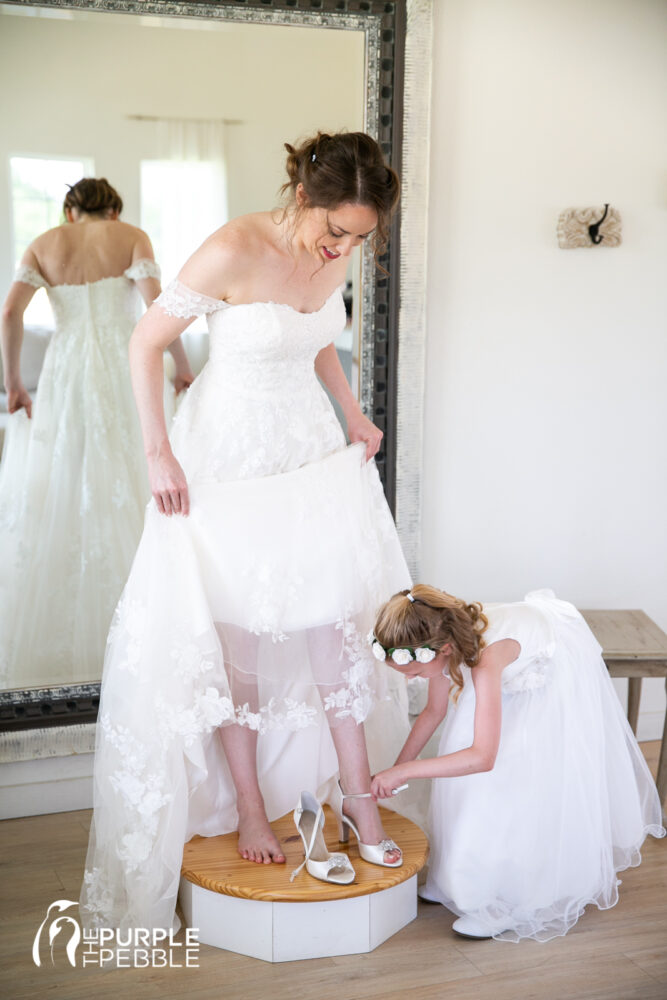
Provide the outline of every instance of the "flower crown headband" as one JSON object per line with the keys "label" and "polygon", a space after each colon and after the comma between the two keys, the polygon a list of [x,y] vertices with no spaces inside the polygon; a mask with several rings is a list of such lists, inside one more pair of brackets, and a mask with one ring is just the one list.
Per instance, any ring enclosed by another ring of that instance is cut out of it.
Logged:
{"label": "flower crown headband", "polygon": [[[414,660],[420,663],[428,663],[435,659],[438,652],[429,646],[386,648],[378,641],[373,632],[370,632],[368,638],[373,654],[377,660],[382,662],[389,658],[400,666],[406,665]],[[415,598],[409,593],[405,595],[411,603],[415,603]]]}

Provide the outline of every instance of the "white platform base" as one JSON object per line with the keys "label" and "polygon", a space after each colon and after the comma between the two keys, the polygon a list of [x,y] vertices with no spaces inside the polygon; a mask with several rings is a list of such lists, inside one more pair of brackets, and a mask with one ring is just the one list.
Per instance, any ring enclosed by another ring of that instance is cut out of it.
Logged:
{"label": "white platform base", "polygon": [[282,962],[370,952],[417,917],[417,874],[406,881],[384,890],[365,895],[331,901],[293,902],[275,902],[244,899],[209,891],[181,877],[179,897],[187,925],[199,929],[199,940],[206,944],[270,962]]}

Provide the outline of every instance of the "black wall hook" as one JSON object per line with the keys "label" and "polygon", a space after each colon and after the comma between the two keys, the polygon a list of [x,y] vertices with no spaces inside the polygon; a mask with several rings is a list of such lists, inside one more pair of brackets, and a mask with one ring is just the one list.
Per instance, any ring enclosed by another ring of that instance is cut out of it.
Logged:
{"label": "black wall hook", "polygon": [[605,203],[604,208],[604,212],[601,218],[597,222],[590,225],[588,229],[591,240],[593,244],[600,244],[605,237],[599,233],[599,229],[606,218],[608,213],[609,204]]}

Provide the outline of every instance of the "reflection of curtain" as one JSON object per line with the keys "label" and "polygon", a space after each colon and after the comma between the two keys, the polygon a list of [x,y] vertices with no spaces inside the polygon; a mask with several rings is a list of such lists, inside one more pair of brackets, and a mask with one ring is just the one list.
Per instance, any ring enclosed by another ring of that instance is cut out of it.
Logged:
{"label": "reflection of curtain", "polygon": [[180,162],[203,161],[217,162],[219,166],[224,188],[224,148],[225,134],[223,121],[179,119],[170,119],[157,120],[158,154],[159,159],[182,161]]}
{"label": "reflection of curtain", "polygon": [[142,224],[154,241],[156,255],[161,265],[165,283],[176,275],[189,255],[215,230],[227,221],[227,201],[224,147],[225,138],[223,122],[171,119],[161,119],[156,122],[157,140],[157,159],[142,163]]}

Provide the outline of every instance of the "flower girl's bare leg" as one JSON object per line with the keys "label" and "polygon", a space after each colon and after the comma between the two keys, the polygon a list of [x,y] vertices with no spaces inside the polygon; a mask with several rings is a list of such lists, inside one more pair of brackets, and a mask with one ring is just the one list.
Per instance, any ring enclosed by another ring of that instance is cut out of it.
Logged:
{"label": "flower girl's bare leg", "polygon": [[238,851],[245,859],[259,863],[285,863],[285,858],[279,842],[271,830],[258,783],[256,762],[257,734],[243,726],[232,724],[220,728],[220,737],[236,790],[239,819]]}

